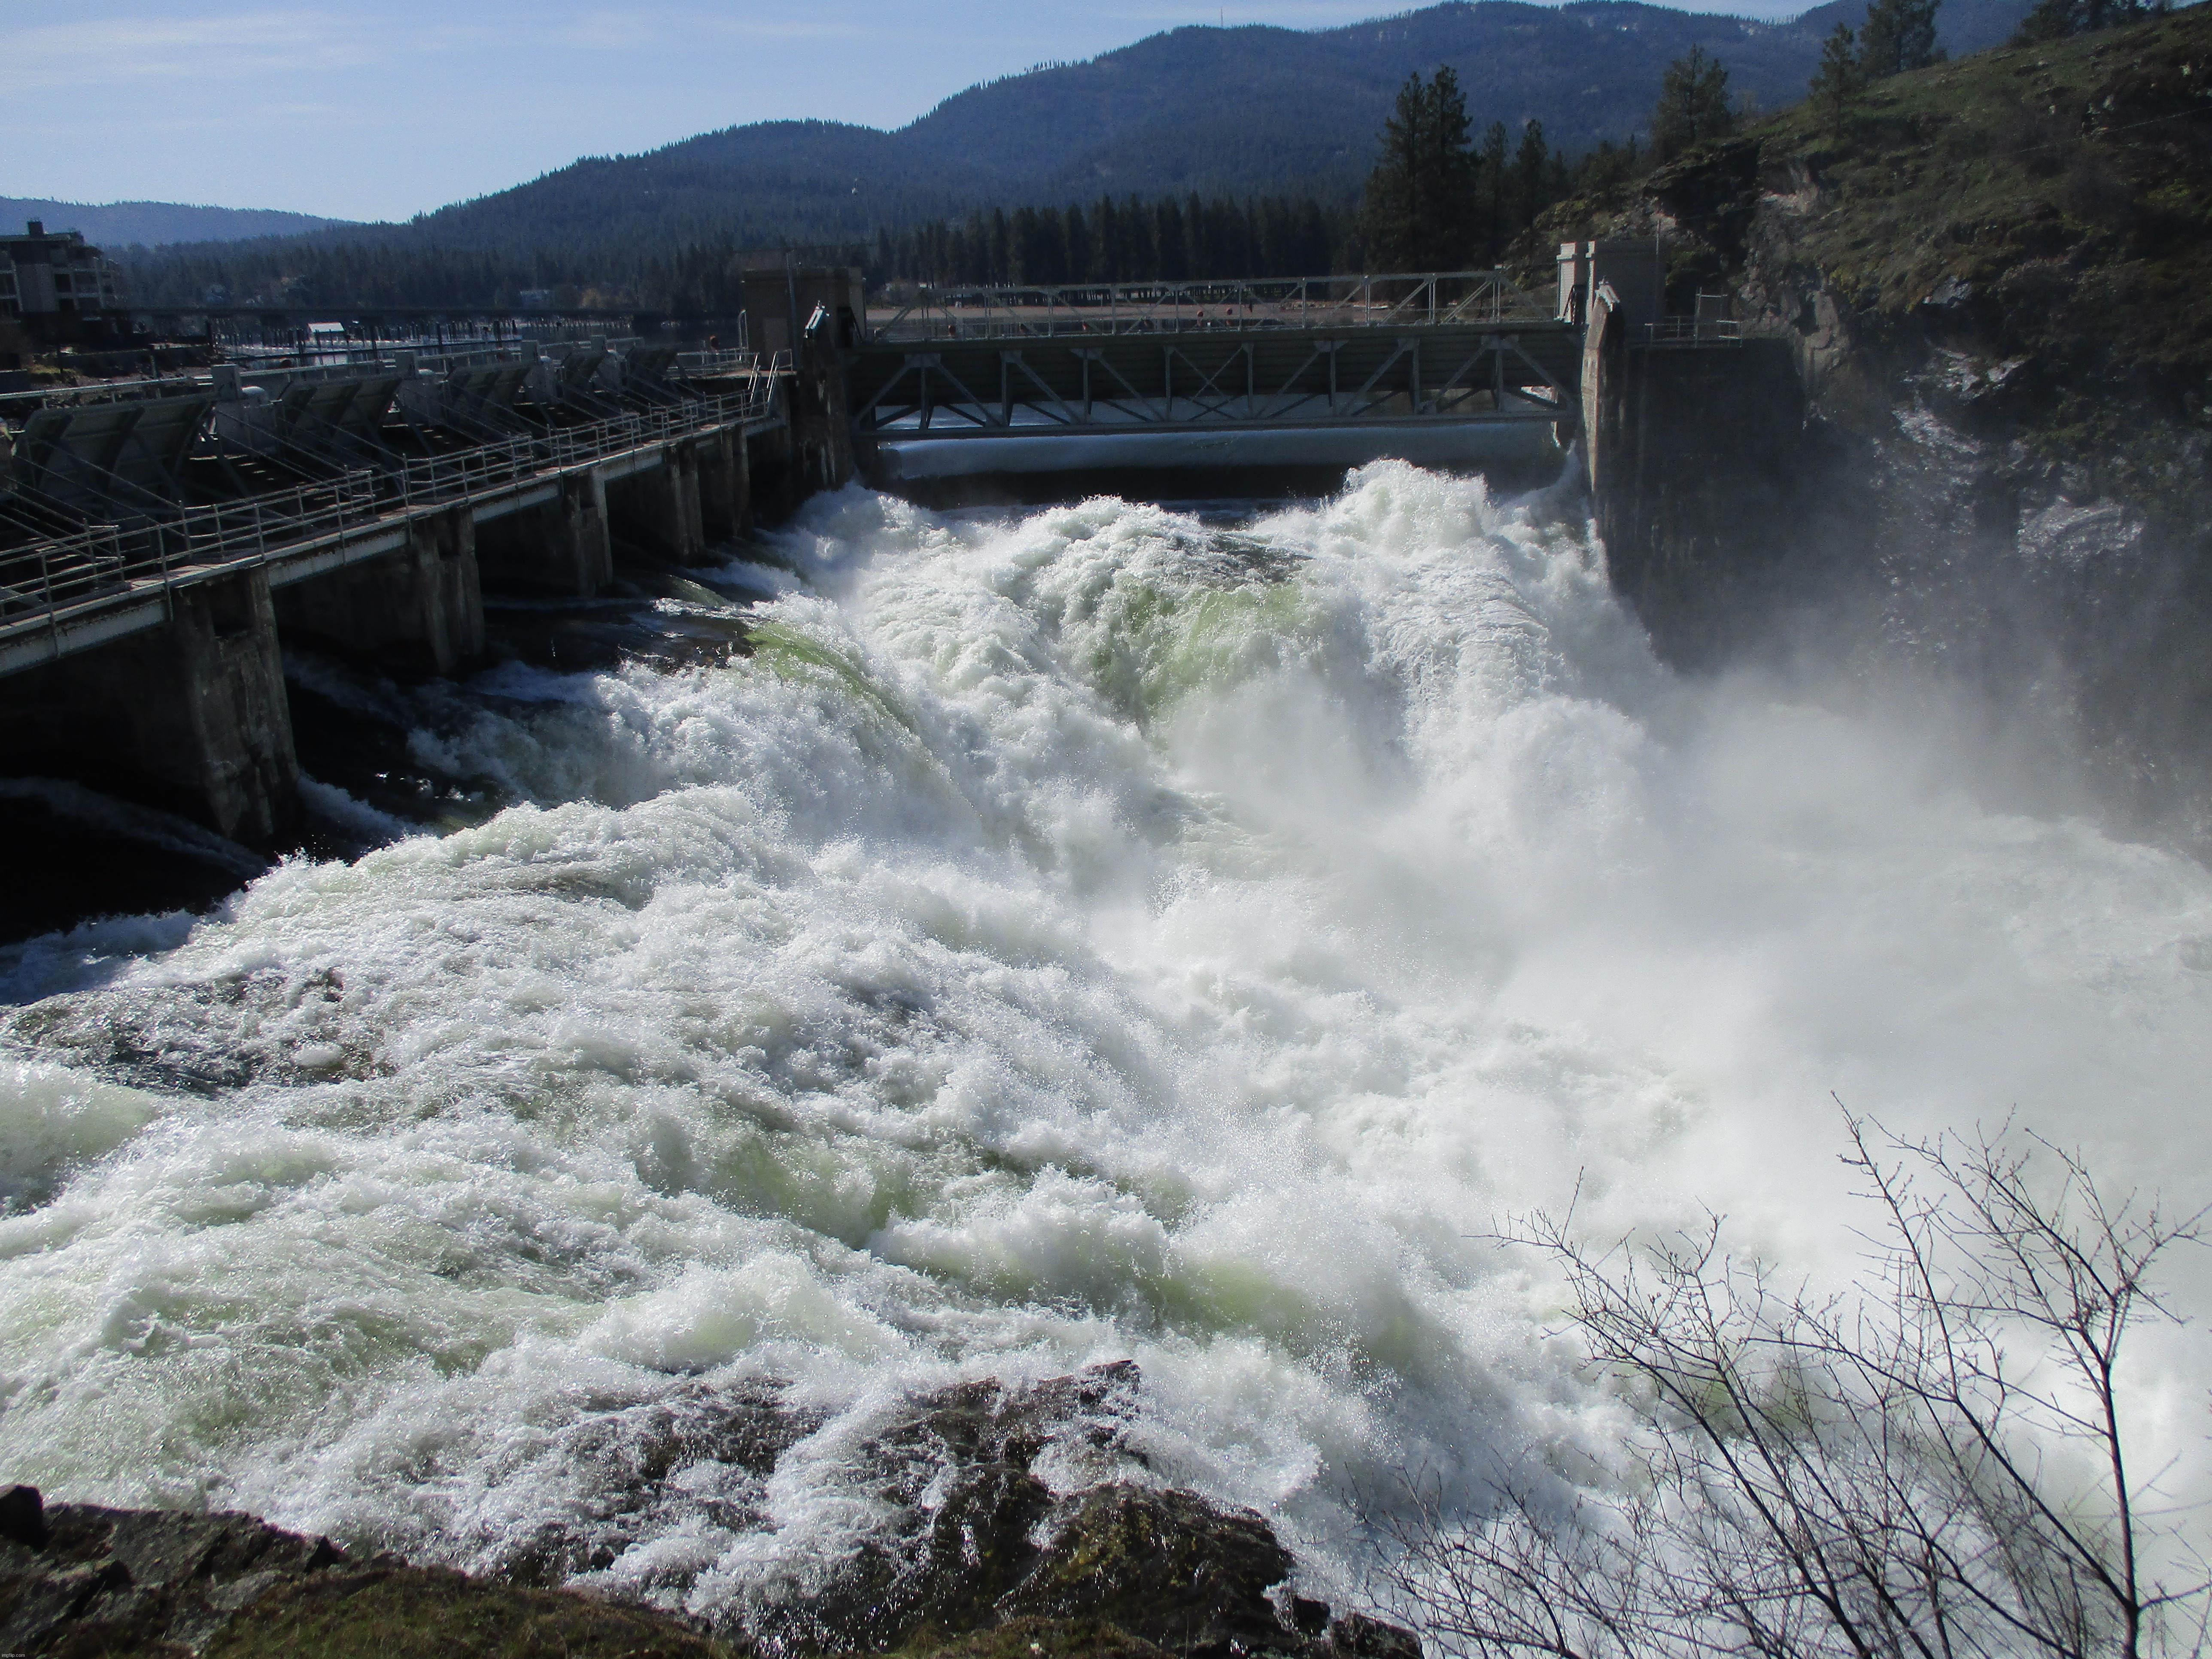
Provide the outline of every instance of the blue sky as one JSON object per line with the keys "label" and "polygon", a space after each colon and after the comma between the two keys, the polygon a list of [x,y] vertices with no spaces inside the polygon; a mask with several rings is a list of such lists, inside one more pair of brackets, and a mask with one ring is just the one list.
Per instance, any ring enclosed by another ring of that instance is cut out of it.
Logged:
{"label": "blue sky", "polygon": [[[1053,59],[1085,58],[1168,27],[1220,21],[1316,27],[1406,9],[1408,0],[1273,0],[1193,5],[1176,0],[809,0],[805,5],[683,0],[622,6],[557,0],[357,0],[343,4],[256,0],[0,0],[0,194],[94,202],[136,198],[284,209],[354,218],[398,217],[504,187],[586,155],[642,151],[704,131],[764,118],[814,117],[896,127],[971,83]],[[1771,4],[1710,7],[1784,15]]]}

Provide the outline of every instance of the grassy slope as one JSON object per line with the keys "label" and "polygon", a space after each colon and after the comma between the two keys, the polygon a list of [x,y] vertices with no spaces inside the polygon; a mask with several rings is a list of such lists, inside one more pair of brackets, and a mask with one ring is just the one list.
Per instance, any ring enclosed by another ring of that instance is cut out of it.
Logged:
{"label": "grassy slope", "polygon": [[2037,47],[2000,50],[1879,83],[1841,114],[1808,103],[1659,170],[1636,185],[1554,209],[1526,249],[1531,268],[1540,264],[1547,239],[1650,228],[1657,215],[1672,222],[1670,309],[1686,307],[1682,291],[1720,281],[1770,289],[1788,276],[1823,287],[1850,312],[1862,344],[1917,337],[1995,358],[2027,358],[2059,402],[2119,381],[2175,392],[2191,416],[2202,408],[2203,377],[2212,369],[2212,5],[2145,23]]}
{"label": "grassy slope", "polygon": [[2013,345],[2076,368],[2142,367],[2202,374],[2212,367],[2212,9],[2198,8],[2156,21],[2039,47],[2005,50],[1877,85],[1835,125],[1826,112],[1802,105],[1760,134],[1763,160],[1802,160],[1817,177],[1828,205],[1799,233],[1798,248],[1863,310],[1902,316],[1954,278],[1988,299],[1978,319]]}

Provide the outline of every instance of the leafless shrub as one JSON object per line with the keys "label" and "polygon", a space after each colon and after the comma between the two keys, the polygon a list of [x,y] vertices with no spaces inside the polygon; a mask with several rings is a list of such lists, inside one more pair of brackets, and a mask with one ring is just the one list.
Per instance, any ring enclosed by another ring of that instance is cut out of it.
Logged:
{"label": "leafless shrub", "polygon": [[2175,1219],[2154,1203],[2101,1189],[2077,1156],[2012,1130],[1966,1141],[1898,1139],[1850,1118],[1847,1155],[1880,1223],[1866,1237],[1873,1270],[1861,1295],[1820,1298],[1723,1249],[1719,1221],[1644,1248],[1592,1251],[1562,1218],[1532,1216],[1501,1236],[1544,1254],[1564,1272],[1571,1325],[1594,1363],[1618,1378],[1639,1423],[1624,1496],[1563,1510],[1536,1486],[1504,1485],[1493,1519],[1463,1524],[1419,1498],[1396,1531],[1389,1586],[1437,1647],[1468,1655],[1636,1659],[1728,1654],[1911,1659],[2081,1659],[2205,1651],[2204,1582],[2154,1490],[2130,1465],[2116,1374],[2126,1337],[2143,1322],[2173,1318],[2151,1278],[2174,1247],[2200,1243],[2202,1213]]}

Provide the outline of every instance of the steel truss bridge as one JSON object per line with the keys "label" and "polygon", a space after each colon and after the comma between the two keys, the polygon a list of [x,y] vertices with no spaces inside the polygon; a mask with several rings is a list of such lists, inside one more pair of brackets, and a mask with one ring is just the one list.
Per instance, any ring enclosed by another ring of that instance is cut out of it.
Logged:
{"label": "steel truss bridge", "polygon": [[1389,424],[1491,426],[1577,421],[1583,331],[1494,271],[1097,287],[926,289],[843,353],[855,439],[865,443],[1180,431],[1273,431]]}

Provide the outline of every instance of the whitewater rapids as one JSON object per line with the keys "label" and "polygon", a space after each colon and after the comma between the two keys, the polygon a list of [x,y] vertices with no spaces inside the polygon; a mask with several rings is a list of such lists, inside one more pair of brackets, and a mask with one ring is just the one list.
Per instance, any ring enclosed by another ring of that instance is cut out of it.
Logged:
{"label": "whitewater rapids", "polygon": [[[220,1507],[471,1568],[501,1566],[545,1518],[588,1508],[592,1440],[577,1426],[674,1389],[780,1378],[833,1427],[767,1487],[761,1527],[719,1522],[707,1471],[686,1474],[596,1582],[726,1614],[854,1550],[883,1517],[839,1456],[910,1390],[968,1376],[1024,1379],[1128,1356],[1146,1379],[1137,1440],[1159,1479],[1267,1512],[1324,1594],[1356,1585],[1366,1547],[1352,1516],[1412,1469],[1473,1505],[1500,1465],[1583,1471],[1623,1419],[1551,1337],[1552,1281],[1485,1235],[1505,1215],[1568,1201],[1593,1237],[1726,1212],[1736,1241],[1819,1277],[1848,1278],[1855,1248],[1834,1096],[1912,1133],[2019,1119],[2187,1205],[2212,1198],[2203,1081],[2212,1073],[2212,879],[2200,865],[2050,809],[1975,746],[1971,722],[1832,711],[1771,682],[1678,680],[1656,664],[1582,523],[1469,482],[1380,463],[1331,500],[1237,526],[1105,498],[1016,515],[939,515],[856,489],[817,501],[775,546],[800,577],[756,611],[750,655],[714,665],[568,676],[507,666],[414,738],[424,763],[495,780],[526,800],[473,829],[404,836],[351,863],[288,861],[209,916],[117,919],[0,951],[0,1475],[70,1499]],[[2204,1356],[2192,1331],[2149,1343],[2130,1396],[2183,1495],[2202,1493]]]}

